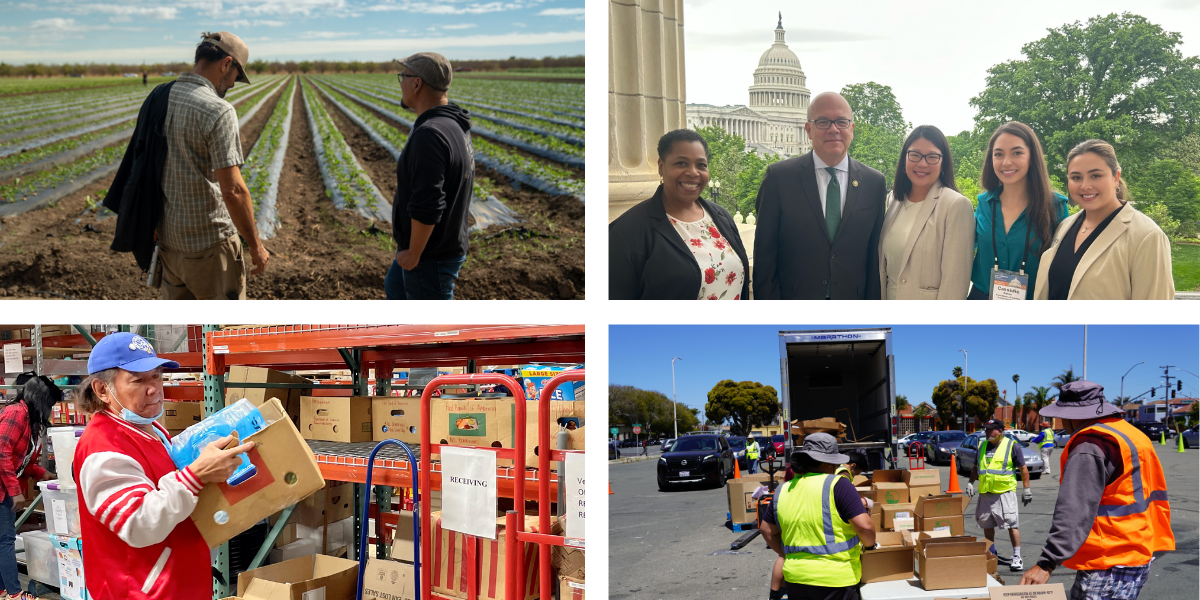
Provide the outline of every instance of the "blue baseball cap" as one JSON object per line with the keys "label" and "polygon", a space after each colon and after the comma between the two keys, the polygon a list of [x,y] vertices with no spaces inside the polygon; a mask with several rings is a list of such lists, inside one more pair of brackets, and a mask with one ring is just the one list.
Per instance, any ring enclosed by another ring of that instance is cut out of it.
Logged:
{"label": "blue baseball cap", "polygon": [[174,361],[157,357],[151,344],[141,336],[128,332],[118,332],[104,337],[94,346],[88,361],[89,375],[113,368],[118,368],[132,372],[146,372],[161,366],[169,368],[178,368],[179,364]]}

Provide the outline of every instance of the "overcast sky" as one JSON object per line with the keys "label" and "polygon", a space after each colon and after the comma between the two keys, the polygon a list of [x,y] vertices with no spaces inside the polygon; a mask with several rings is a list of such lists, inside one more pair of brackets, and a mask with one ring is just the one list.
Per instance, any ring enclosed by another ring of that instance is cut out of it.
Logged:
{"label": "overcast sky", "polygon": [[123,63],[191,61],[201,32],[227,30],[241,36],[249,47],[251,59],[284,60],[320,59],[385,61],[419,51],[436,51],[453,59],[561,56],[584,54],[584,0],[123,0],[114,3],[101,0],[0,0],[0,60],[12,64],[78,62]]}
{"label": "overcast sky", "polygon": [[1021,58],[1020,47],[1045,36],[1047,29],[1105,14],[1130,11],[1182,36],[1184,56],[1200,55],[1200,0],[1055,0],[988,2],[953,0],[930,0],[914,3],[887,1],[684,0],[687,102],[711,104],[746,104],[753,74],[761,54],[773,44],[778,11],[782,11],[787,45],[799,57],[811,93],[840,90],[844,85],[872,81],[892,87],[908,122],[937,125],[948,136],[973,127],[974,109],[967,103],[984,88],[987,68],[1004,61]]}

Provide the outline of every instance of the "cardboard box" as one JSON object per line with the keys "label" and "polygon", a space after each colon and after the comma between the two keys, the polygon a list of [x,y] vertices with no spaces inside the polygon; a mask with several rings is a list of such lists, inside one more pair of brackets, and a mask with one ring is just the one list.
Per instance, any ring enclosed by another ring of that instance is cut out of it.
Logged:
{"label": "cardboard box", "polygon": [[753,492],[766,483],[769,476],[765,477],[761,473],[743,477],[739,479],[731,479],[726,482],[728,506],[731,522],[741,524],[755,522],[757,518],[757,500],[752,498]]}
{"label": "cardboard box", "polygon": [[944,494],[933,496],[926,496],[918,498],[914,501],[917,516],[922,518],[956,516],[962,516],[970,501],[969,496],[954,494]]}
{"label": "cardboard box", "polygon": [[[513,448],[516,435],[516,406],[513,397],[490,398],[434,399],[431,403],[431,439],[436,443],[475,447],[494,447]],[[559,418],[575,418],[581,422],[585,414],[585,404],[580,401],[550,401],[549,427],[551,443],[555,444]],[[526,407],[526,464],[533,467],[537,464],[538,450],[537,403],[529,403]],[[514,461],[507,459],[499,459],[496,464],[501,467],[512,466]],[[435,459],[440,455],[434,454]]]}
{"label": "cardboard box", "polygon": [[311,383],[309,379],[266,368],[241,366],[230,366],[226,387],[226,406],[243,398],[250,399],[255,405],[259,405],[271,398],[279,399],[286,412],[295,425],[299,428],[300,398],[311,393],[311,389],[295,388],[239,388],[236,383],[279,383],[302,384]]}
{"label": "cardboard box", "polygon": [[861,558],[861,583],[912,579],[913,575],[913,556],[914,548],[910,536],[907,540],[900,532],[878,532],[875,540],[882,546],[877,550],[864,549]]}
{"label": "cardboard box", "polygon": [[902,480],[908,487],[941,486],[940,472],[937,468],[928,469],[906,470],[902,471]]}
{"label": "cardboard box", "polygon": [[963,515],[956,515],[952,516],[932,517],[916,517],[916,530],[921,531],[946,531],[953,536],[960,536],[964,535],[964,527],[965,523]]}
{"label": "cardboard box", "polygon": [[585,584],[584,580],[566,576],[559,576],[559,585],[558,596],[559,600],[585,600]]}
{"label": "cardboard box", "polygon": [[414,552],[413,526],[414,516],[411,511],[400,511],[398,517],[398,521],[390,555],[390,559],[411,563],[415,561]]}
{"label": "cardboard box", "polygon": [[278,546],[270,550],[269,555],[271,563],[278,563],[306,556],[318,554],[319,547],[318,543],[315,539],[307,538],[302,538],[282,546]]}
{"label": "cardboard box", "polygon": [[356,596],[358,579],[358,562],[324,555],[312,555],[240,573],[238,580],[238,596],[246,600],[308,600],[323,598],[327,600],[347,600]]}
{"label": "cardboard box", "polygon": [[[296,524],[315,529],[322,529],[326,522],[331,526],[354,515],[354,492],[353,483],[328,482],[326,487],[317,491],[298,503],[289,521],[289,525]],[[279,515],[272,515],[271,522],[275,523]]]}
{"label": "cardboard box", "polygon": [[[882,505],[883,529],[891,531],[898,529],[914,529],[915,507],[912,503],[902,503],[898,504]],[[897,524],[897,519],[903,519],[904,523]]]}
{"label": "cardboard box", "polygon": [[301,431],[305,440],[318,440],[340,442],[357,442],[372,441],[372,397],[322,397],[302,396],[300,400],[300,415]]}
{"label": "cardboard box", "polygon": [[882,504],[876,502],[872,506],[869,512],[873,524],[876,531],[883,531],[882,522]]}
{"label": "cardboard box", "polygon": [[[549,439],[552,447],[557,448],[557,435],[560,429],[559,419],[569,419],[575,422],[576,426],[581,425],[585,417],[585,404],[581,401],[558,401],[552,400],[549,404]],[[526,414],[526,466],[534,466],[538,464],[539,451],[538,444],[538,403],[528,403]],[[570,432],[568,431],[567,449],[571,449]],[[550,468],[557,472],[557,466],[553,460]]]}
{"label": "cardboard box", "polygon": [[1063,583],[1041,585],[998,587],[988,588],[990,600],[1066,600],[1067,596]]}
{"label": "cardboard box", "polygon": [[182,430],[202,420],[204,407],[202,402],[163,401],[163,414],[157,421],[169,430]]}
{"label": "cardboard box", "polygon": [[388,439],[397,439],[409,444],[420,444],[420,398],[410,397],[372,397],[372,441],[382,441]]}
{"label": "cardboard box", "polygon": [[905,470],[887,470],[881,469],[873,471],[872,478],[873,483],[887,482],[898,483],[903,483]]}
{"label": "cardboard box", "polygon": [[[441,512],[432,513],[433,530],[429,536],[422,532],[422,542],[433,544],[432,555],[433,593],[461,598],[466,598],[466,545],[467,535],[445,529],[441,525]],[[497,540],[477,538],[476,565],[479,574],[477,596],[481,600],[497,600],[504,596],[505,582],[506,535],[505,518],[497,518]],[[518,600],[533,600],[539,598],[537,544],[524,543],[522,549],[526,571],[518,587],[523,591]],[[525,531],[539,532],[538,516],[526,515]]]}
{"label": "cardboard box", "polygon": [[925,496],[941,495],[943,493],[938,485],[928,486],[909,487],[909,501],[914,502],[919,498]]}
{"label": "cardboard box", "polygon": [[987,585],[987,557],[988,541],[977,541],[975,537],[960,536],[954,537],[918,539],[916,549],[916,574],[925,590],[949,589],[983,587]]}
{"label": "cardboard box", "polygon": [[560,575],[569,577],[581,580],[585,579],[585,554],[583,550],[576,548],[565,546],[553,546],[551,553],[551,562],[554,569]]}
{"label": "cardboard box", "polygon": [[909,502],[908,487],[902,482],[889,482],[876,480],[872,485],[873,500],[877,503],[886,504],[900,504]]}
{"label": "cardboard box", "polygon": [[575,429],[568,429],[569,443],[569,449],[574,450],[585,450],[585,427],[582,426]]}
{"label": "cardboard box", "polygon": [[385,559],[369,558],[364,573],[362,600],[415,600],[419,593],[415,586],[415,577],[413,565]]}
{"label": "cardboard box", "polygon": [[298,503],[325,485],[313,453],[289,419],[278,400],[272,399],[258,407],[270,425],[246,439],[257,444],[248,454],[258,472],[235,487],[224,483],[206,485],[201,491],[191,518],[210,547],[214,548],[289,505]]}

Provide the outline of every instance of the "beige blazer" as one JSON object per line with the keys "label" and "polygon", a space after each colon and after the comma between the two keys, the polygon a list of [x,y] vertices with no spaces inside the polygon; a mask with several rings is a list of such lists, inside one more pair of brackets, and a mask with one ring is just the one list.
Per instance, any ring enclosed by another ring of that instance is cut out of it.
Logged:
{"label": "beige blazer", "polygon": [[[968,294],[974,251],[976,225],[971,202],[964,196],[953,190],[944,187],[938,181],[915,210],[919,211],[904,247],[896,299],[917,300],[965,300]],[[878,255],[881,298],[887,299],[887,278],[884,260],[884,242],[896,220],[900,202],[893,198],[889,201],[880,236]]]}
{"label": "beige blazer", "polygon": [[[1169,240],[1154,221],[1127,204],[1090,246],[1079,262],[1072,279],[1068,299],[1146,300],[1150,299],[1173,300],[1175,291],[1172,274],[1171,251]],[[1063,240],[1064,236],[1077,219],[1083,218],[1084,210],[1063,220],[1056,229],[1051,247],[1041,256],[1034,296],[1035,300],[1049,299],[1049,270],[1061,243],[1073,250],[1075,240]]]}

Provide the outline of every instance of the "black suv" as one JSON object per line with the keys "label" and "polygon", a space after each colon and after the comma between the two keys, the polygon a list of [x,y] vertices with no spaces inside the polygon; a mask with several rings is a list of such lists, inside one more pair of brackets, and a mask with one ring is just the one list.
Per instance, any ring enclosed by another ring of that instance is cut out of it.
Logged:
{"label": "black suv", "polygon": [[723,487],[728,477],[732,476],[735,462],[734,456],[726,437],[714,434],[693,434],[680,437],[675,441],[669,452],[665,452],[660,458],[657,465],[657,480],[660,491],[670,491],[672,483],[707,481],[713,483],[717,487]]}
{"label": "black suv", "polygon": [[1173,438],[1176,431],[1158,422],[1133,422],[1134,427],[1143,432],[1151,441],[1158,442],[1165,432],[1166,438]]}

